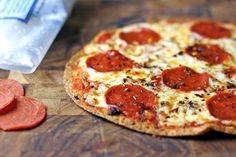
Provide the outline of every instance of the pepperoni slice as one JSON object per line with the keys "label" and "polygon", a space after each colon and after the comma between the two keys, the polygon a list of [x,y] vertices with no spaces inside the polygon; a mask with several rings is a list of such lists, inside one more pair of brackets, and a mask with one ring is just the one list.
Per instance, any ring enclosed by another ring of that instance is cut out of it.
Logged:
{"label": "pepperoni slice", "polygon": [[192,46],[186,48],[186,53],[190,55],[191,56],[198,58],[200,60],[206,61],[207,62],[212,65],[219,64],[220,64],[228,57],[228,53],[222,49],[217,45],[211,44],[213,45],[196,44]]}
{"label": "pepperoni slice", "polygon": [[124,56],[117,51],[115,50],[110,50],[96,55],[89,58],[88,58],[86,62],[87,66],[92,68],[99,72],[105,72],[120,71],[128,68],[132,68],[133,64],[133,61],[130,59]]}
{"label": "pepperoni slice", "polygon": [[15,96],[23,96],[24,94],[24,89],[23,87],[18,81],[9,79],[0,79],[0,91],[4,90],[5,89],[9,89],[13,94],[14,92]]}
{"label": "pepperoni slice", "polygon": [[7,107],[8,105],[14,101],[15,96],[10,90],[6,89],[2,89],[1,91],[0,89],[0,111]]}
{"label": "pepperoni slice", "polygon": [[198,73],[191,69],[191,68],[185,66],[181,66],[176,68],[164,70],[162,73],[162,76],[164,84],[173,89],[178,89],[182,91],[191,91],[202,90],[208,87],[209,85],[209,75],[205,73]]}
{"label": "pepperoni slice", "polygon": [[195,23],[191,28],[190,27],[191,31],[199,34],[205,37],[213,39],[227,38],[231,37],[231,31],[228,29],[224,27],[220,24],[212,21],[202,21]]}
{"label": "pepperoni slice", "polygon": [[108,40],[113,36],[114,32],[110,32],[112,31],[108,32],[102,32],[98,37],[96,40],[96,42],[101,44],[106,42]]}
{"label": "pepperoni slice", "polygon": [[34,99],[28,97],[22,96],[20,96],[16,98],[15,105],[12,109],[7,112],[1,113],[0,116],[0,128],[3,130],[13,130],[28,129],[33,127],[37,125],[44,120],[44,119],[46,115],[46,107],[40,102]]}
{"label": "pepperoni slice", "polygon": [[213,116],[223,120],[236,120],[236,95],[235,95],[232,93],[226,93],[222,92],[215,95],[209,99],[208,100],[206,103],[209,111],[212,116],[213,114]]}
{"label": "pepperoni slice", "polygon": [[156,32],[153,31],[153,30],[146,28],[142,28],[140,29],[135,31],[125,32],[121,32],[119,35],[120,38],[125,41],[129,44],[137,44],[141,45],[146,44],[151,44],[159,41],[160,39],[160,35]]}
{"label": "pepperoni slice", "polygon": [[132,118],[141,120],[142,119],[148,120],[151,121],[155,121],[156,119],[154,108],[157,104],[157,100],[156,96],[152,92],[147,90],[141,86],[137,85],[124,84],[122,85],[117,85],[110,88],[109,88],[105,94],[105,99],[107,104],[117,106],[122,113],[126,116]]}

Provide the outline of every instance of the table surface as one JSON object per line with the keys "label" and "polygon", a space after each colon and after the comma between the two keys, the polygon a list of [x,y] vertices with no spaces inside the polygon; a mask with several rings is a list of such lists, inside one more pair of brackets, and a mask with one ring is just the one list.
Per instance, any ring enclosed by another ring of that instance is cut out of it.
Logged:
{"label": "table surface", "polygon": [[235,20],[236,14],[236,0],[224,0],[168,0],[112,0],[78,0],[73,11],[71,16],[56,39],[40,66],[33,74],[23,74],[16,72],[0,70],[0,78],[10,78],[18,80],[23,84],[26,91],[26,95],[39,99],[47,105],[48,111],[48,115],[45,121],[37,127],[31,130],[12,132],[6,132],[0,131],[0,156],[77,156],[177,156],[189,156],[193,157],[206,156],[225,156],[223,157],[233,156],[236,152],[236,136],[222,134],[212,131],[204,135],[196,137],[167,138],[161,137],[155,137],[129,130],[92,115],[84,111],[75,105],[65,92],[62,79],[64,67],[69,58],[102,29],[118,27],[132,23],[161,18],[174,17],[210,18],[227,21]]}

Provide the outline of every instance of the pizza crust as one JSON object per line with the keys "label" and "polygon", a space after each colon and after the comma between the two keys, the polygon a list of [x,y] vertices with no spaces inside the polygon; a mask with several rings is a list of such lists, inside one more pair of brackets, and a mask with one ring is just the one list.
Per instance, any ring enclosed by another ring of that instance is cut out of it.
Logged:
{"label": "pizza crust", "polygon": [[[64,83],[66,91],[76,104],[85,110],[93,114],[106,119],[116,124],[118,124],[128,128],[134,130],[145,133],[150,134],[157,136],[190,136],[199,135],[203,134],[207,132],[211,129],[221,132],[227,133],[230,134],[236,134],[236,128],[232,126],[226,126],[218,124],[205,124],[200,126],[192,127],[188,127],[182,128],[184,127],[168,128],[162,128],[164,129],[157,128],[153,125],[150,125],[150,123],[142,122],[136,122],[129,119],[128,119],[122,115],[116,116],[112,116],[108,115],[106,110],[104,109],[99,109],[89,105],[82,101],[82,96],[75,93],[71,87],[72,83],[71,77],[72,75],[72,70],[75,65],[80,57],[82,57],[84,54],[83,50],[81,50],[71,58],[71,60],[67,63],[66,68],[64,74]],[[79,97],[79,100],[75,99],[75,95]]]}
{"label": "pizza crust", "polygon": [[[91,106],[82,100],[82,95],[72,90],[72,76],[73,68],[78,64],[78,60],[82,57],[86,55],[83,49],[82,49],[76,53],[69,61],[66,65],[63,78],[66,91],[76,104],[85,110],[95,115],[103,118],[114,123],[125,127],[139,132],[150,134],[156,136],[173,136],[171,137],[180,136],[192,136],[204,134],[210,130],[213,130],[229,134],[235,134],[236,136],[236,130],[235,126],[225,125],[222,124],[218,122],[216,123],[206,123],[202,125],[197,126],[175,127],[167,127],[159,128],[155,125],[147,122],[139,122],[129,119],[122,115],[114,115],[112,116],[107,114],[107,109],[97,108],[93,106]],[[196,20],[190,19],[179,19],[175,18],[173,19],[169,19],[170,22],[179,22],[194,21]],[[94,38],[95,39],[96,39],[100,33]],[[75,97],[76,96],[80,99],[76,99]]]}

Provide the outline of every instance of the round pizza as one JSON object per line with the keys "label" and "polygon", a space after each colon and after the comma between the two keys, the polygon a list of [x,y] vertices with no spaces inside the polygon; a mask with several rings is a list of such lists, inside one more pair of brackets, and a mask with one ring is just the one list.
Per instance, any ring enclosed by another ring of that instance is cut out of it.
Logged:
{"label": "round pizza", "polygon": [[220,22],[208,20],[173,20],[167,19],[153,22],[138,23],[115,29],[101,32],[88,44],[84,46],[82,50],[75,54],[67,64],[64,75],[64,81],[66,90],[73,100],[82,108],[96,115],[115,123],[137,131],[159,136],[186,136],[202,134],[212,129],[218,131],[231,134],[236,134],[236,23]]}

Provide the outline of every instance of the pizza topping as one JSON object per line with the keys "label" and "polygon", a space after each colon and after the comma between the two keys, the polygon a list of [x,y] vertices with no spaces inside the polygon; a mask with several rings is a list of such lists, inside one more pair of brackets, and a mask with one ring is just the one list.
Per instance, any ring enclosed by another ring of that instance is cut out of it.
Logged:
{"label": "pizza topping", "polygon": [[160,36],[158,33],[153,31],[153,30],[146,28],[141,28],[141,29],[133,31],[127,32],[121,32],[119,35],[119,37],[123,40],[127,42],[125,43],[132,44],[136,44],[140,45],[147,44],[151,44],[159,41],[161,37]]}
{"label": "pizza topping", "polygon": [[217,45],[208,45],[200,44],[196,44],[192,46],[186,48],[186,53],[193,57],[195,57],[201,60],[208,62],[208,63],[213,65],[216,64],[220,64],[227,58],[228,54],[227,52],[226,52]]}
{"label": "pizza topping", "polygon": [[191,68],[184,66],[180,66],[180,67],[164,70],[162,73],[162,77],[164,84],[171,88],[176,89],[178,89],[182,91],[191,91],[202,90],[208,87],[209,85],[209,75],[205,73],[198,73],[191,69]]}
{"label": "pizza topping", "polygon": [[231,78],[235,75],[236,75],[236,68],[235,67],[231,67],[227,69],[223,72],[227,75],[227,76]]}
{"label": "pizza topping", "polygon": [[7,89],[8,89],[13,93],[14,93],[15,96],[23,96],[24,94],[24,89],[23,87],[18,81],[9,79],[0,79],[0,91]]}
{"label": "pizza topping", "polygon": [[215,95],[208,100],[206,104],[207,104],[208,109],[211,114],[212,115],[222,120],[236,120],[236,95],[235,95],[232,93],[226,93],[222,92]]}
{"label": "pizza topping", "polygon": [[14,95],[10,90],[6,89],[1,89],[0,92],[0,111],[7,107],[8,105],[14,101],[15,96]]}
{"label": "pizza topping", "polygon": [[74,78],[73,84],[73,88],[79,90],[84,90],[85,89],[85,85],[83,83],[81,78],[76,78],[75,80]]}
{"label": "pizza topping", "polygon": [[195,94],[195,96],[202,98],[204,98],[204,95],[202,94]]}
{"label": "pizza topping", "polygon": [[130,59],[124,56],[117,51],[115,50],[108,50],[110,51],[103,52],[88,58],[86,62],[87,66],[92,68],[99,72],[107,72],[120,71],[128,68],[132,68],[133,64],[133,61]]}
{"label": "pizza topping", "polygon": [[152,83],[154,86],[160,86],[161,82],[161,76],[153,76],[151,77]]}
{"label": "pizza topping", "polygon": [[236,88],[236,85],[235,84],[228,81],[227,82],[227,89],[231,89]]}
{"label": "pizza topping", "polygon": [[46,115],[46,107],[40,102],[34,99],[28,97],[22,96],[20,96],[16,98],[15,104],[13,108],[7,112],[1,113],[0,116],[0,128],[3,130],[11,130],[28,129],[33,127],[37,125],[41,122],[42,122]]}
{"label": "pizza topping", "polygon": [[[144,121],[148,123],[156,122],[153,124],[163,129],[171,127],[175,129],[184,127],[204,125],[208,123],[214,123],[213,125],[222,121],[221,119],[215,117],[209,112],[212,107],[208,107],[206,103],[212,95],[218,95],[219,92],[228,92],[236,95],[235,84],[235,67],[233,38],[233,34],[236,30],[231,24],[221,25],[232,31],[232,37],[219,40],[211,40],[212,38],[202,35],[198,32],[191,32],[188,30],[190,22],[170,24],[166,22],[159,23],[143,24],[115,30],[113,35],[106,32],[99,34],[92,43],[86,46],[84,55],[78,60],[79,64],[75,63],[78,67],[82,69],[84,78],[80,76],[75,72],[73,86],[81,91],[75,93],[74,99],[81,99],[85,105],[94,106],[94,110],[101,111],[106,111],[107,116],[112,120],[116,120],[123,119],[129,121],[140,123]],[[89,92],[84,94],[86,87],[90,88]],[[218,33],[217,31],[210,32],[214,35]],[[229,120],[227,125],[234,125]],[[142,33],[151,31],[153,33]],[[154,38],[151,34],[155,33]],[[109,51],[105,50],[110,47]]]}
{"label": "pizza topping", "polygon": [[108,114],[109,115],[118,115],[122,113],[120,109],[116,106],[112,105],[109,105]]}
{"label": "pizza topping", "polygon": [[151,88],[156,91],[160,91],[161,80],[162,82],[161,76],[153,76],[152,75],[151,80],[150,82],[146,82],[144,85]]}
{"label": "pizza topping", "polygon": [[114,32],[110,31],[106,31],[108,32],[102,32],[98,37],[96,40],[96,42],[101,44],[106,42],[108,40],[113,36]]}
{"label": "pizza topping", "polygon": [[73,89],[80,91],[87,92],[91,89],[90,83],[88,82],[83,83],[82,79],[79,77],[78,77],[74,79],[73,82]]}
{"label": "pizza topping", "polygon": [[201,21],[196,23],[191,27],[191,31],[199,34],[205,37],[213,39],[227,38],[231,37],[231,31],[228,29],[224,27],[220,24],[212,21]]}
{"label": "pizza topping", "polygon": [[152,92],[147,90],[141,86],[140,85],[122,84],[123,85],[119,85],[113,86],[106,91],[105,95],[105,99],[107,104],[117,106],[122,113],[126,116],[135,119],[140,119],[138,120],[144,119],[150,121],[154,121],[155,117],[155,113],[154,108],[157,104],[157,100],[156,96]]}

